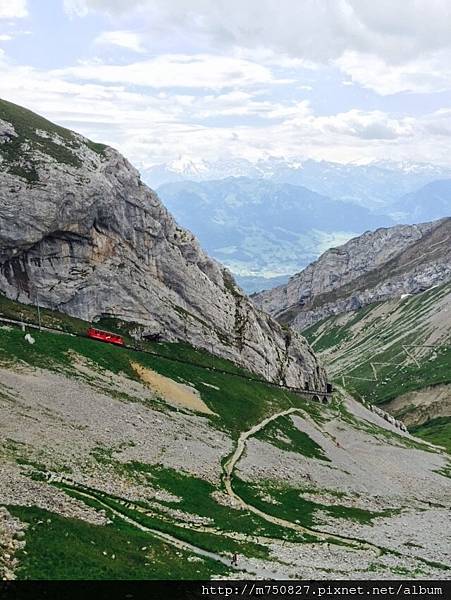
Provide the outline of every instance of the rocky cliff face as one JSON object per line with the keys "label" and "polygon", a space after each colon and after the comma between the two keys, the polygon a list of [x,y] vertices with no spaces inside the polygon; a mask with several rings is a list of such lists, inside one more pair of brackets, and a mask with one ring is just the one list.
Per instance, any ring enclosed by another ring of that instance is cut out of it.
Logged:
{"label": "rocky cliff face", "polygon": [[140,324],[146,332],[158,335],[167,340],[183,340],[228,358],[269,379],[295,386],[324,387],[324,373],[307,343],[300,335],[286,331],[270,317],[256,309],[243,294],[227,271],[204,253],[191,233],[179,227],[161,203],[156,194],[143,184],[137,171],[115,150],[94,143],[72,132],[54,125],[31,112],[4,101],[0,102],[0,291],[11,298],[28,303],[38,300],[40,304],[90,321],[109,315]]}
{"label": "rocky cliff face", "polygon": [[257,294],[252,297],[256,305],[274,316],[282,323],[289,324],[300,330],[328,316],[351,311],[374,302],[415,293],[445,282],[451,279],[451,217],[437,221],[410,226],[397,226],[366,233],[339,247],[328,250],[319,259],[291,278],[286,285]]}

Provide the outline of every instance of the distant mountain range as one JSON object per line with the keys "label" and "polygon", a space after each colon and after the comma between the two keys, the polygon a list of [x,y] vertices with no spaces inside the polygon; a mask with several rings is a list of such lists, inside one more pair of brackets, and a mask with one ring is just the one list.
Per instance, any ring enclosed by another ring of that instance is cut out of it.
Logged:
{"label": "distant mountain range", "polygon": [[392,218],[386,215],[374,214],[367,208],[327,197],[300,186],[276,183],[265,179],[254,179],[243,177],[231,177],[215,181],[173,183],[160,186],[158,192],[166,206],[175,216],[177,220],[199,237],[204,248],[238,276],[239,282],[248,292],[279,284],[291,274],[304,267],[330,246],[342,243],[366,230],[393,224]]}
{"label": "distant mountain range", "polygon": [[180,223],[195,232],[203,246],[212,256],[230,268],[245,291],[251,293],[285,283],[289,276],[317,258],[322,252],[370,229],[402,223],[410,224],[445,217],[451,215],[451,169],[430,164],[382,162],[365,165],[345,165],[322,161],[289,161],[274,158],[254,163],[241,159],[207,162],[182,158],[169,164],[156,166],[144,172],[144,178],[153,185],[163,182],[158,188],[161,197]]}
{"label": "distant mountain range", "polygon": [[215,161],[194,160],[184,156],[169,163],[157,165],[142,171],[143,178],[150,186],[155,188],[167,183],[179,182],[184,180],[199,181],[215,180],[230,177],[264,178],[273,182],[304,186],[320,194],[366,206],[372,209],[389,205],[405,194],[415,191],[425,184],[440,179],[451,178],[451,168],[422,163],[382,161],[363,165],[337,163],[311,160],[299,161],[274,158],[252,162],[241,158]]}
{"label": "distant mountain range", "polygon": [[405,195],[397,202],[392,206],[390,212],[392,217],[398,222],[409,222],[407,223],[426,221],[437,219],[451,215],[451,179],[447,179],[430,182],[416,191]]}

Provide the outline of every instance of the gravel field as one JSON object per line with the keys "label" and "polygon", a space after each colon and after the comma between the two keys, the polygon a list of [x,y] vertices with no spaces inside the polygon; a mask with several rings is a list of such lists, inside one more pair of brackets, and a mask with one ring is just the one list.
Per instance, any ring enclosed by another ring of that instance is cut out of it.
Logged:
{"label": "gravel field", "polygon": [[[0,455],[2,462],[0,473],[0,505],[33,505],[94,524],[106,524],[106,515],[47,483],[29,477],[36,469],[62,475],[77,483],[131,501],[144,500],[152,507],[171,500],[175,505],[162,512],[176,523],[190,523],[206,530],[214,524],[213,520],[176,507],[183,499],[155,485],[143,474],[131,475],[117,467],[132,461],[183,471],[219,486],[222,472],[221,461],[233,451],[234,443],[226,433],[214,428],[207,417],[194,411],[178,410],[168,405],[145,385],[122,376],[101,372],[79,361],[77,377],[21,366],[0,368]],[[450,479],[438,473],[450,463],[444,453],[421,450],[415,440],[348,397],[342,417],[333,407],[322,408],[324,422],[320,424],[304,412],[290,414],[291,424],[322,448],[326,461],[287,450],[252,436],[247,439],[244,452],[236,467],[236,475],[245,482],[270,482],[299,489],[299,497],[326,506],[337,505],[369,511],[394,511],[387,516],[375,518],[371,525],[331,516],[319,508],[314,514],[314,529],[361,540],[398,552],[402,557],[390,553],[381,555],[376,547],[350,548],[331,543],[297,543],[255,536],[249,538],[265,545],[269,551],[268,559],[240,556],[243,575],[267,578],[345,578],[364,579],[387,575],[394,577],[445,578],[447,572],[426,562],[451,563],[449,509],[451,503]],[[9,579],[14,577],[15,564],[10,541],[0,549],[0,564]],[[240,508],[233,498],[218,489],[211,496],[218,506]],[[4,510],[0,515],[0,528],[16,521]],[[278,501],[267,494],[261,498],[277,509]],[[287,435],[279,435],[280,441],[290,441]],[[248,537],[236,531],[236,539]]]}

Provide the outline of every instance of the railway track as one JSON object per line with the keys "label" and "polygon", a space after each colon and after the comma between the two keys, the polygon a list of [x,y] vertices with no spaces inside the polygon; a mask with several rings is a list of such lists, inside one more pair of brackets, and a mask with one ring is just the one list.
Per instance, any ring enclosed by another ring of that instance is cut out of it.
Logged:
{"label": "railway track", "polygon": [[[138,346],[133,346],[126,344],[117,347],[127,351],[144,353],[152,356],[181,364],[192,366],[221,374],[240,378],[250,382],[262,383],[269,386],[310,397],[320,402],[327,402],[333,397],[333,392],[325,390],[308,390],[291,386],[280,384],[256,377],[251,377],[244,374],[231,371],[212,366],[204,365],[195,362],[174,357]],[[102,343],[87,336],[81,333],[70,333],[63,330],[24,320],[15,320],[0,316],[0,323],[2,323],[23,328],[27,327],[39,331],[43,330],[62,335],[68,335],[72,337],[78,337],[96,343]]]}

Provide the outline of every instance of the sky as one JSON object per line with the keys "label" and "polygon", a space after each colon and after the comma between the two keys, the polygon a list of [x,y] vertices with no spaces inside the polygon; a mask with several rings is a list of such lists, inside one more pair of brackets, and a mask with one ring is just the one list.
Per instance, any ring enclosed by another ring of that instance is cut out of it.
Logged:
{"label": "sky", "polygon": [[239,158],[255,161],[271,157],[362,163],[383,160],[425,162],[451,166],[451,4],[450,0],[177,0],[0,0],[0,97],[25,106],[92,139],[115,146],[140,169],[186,157],[194,161]]}

